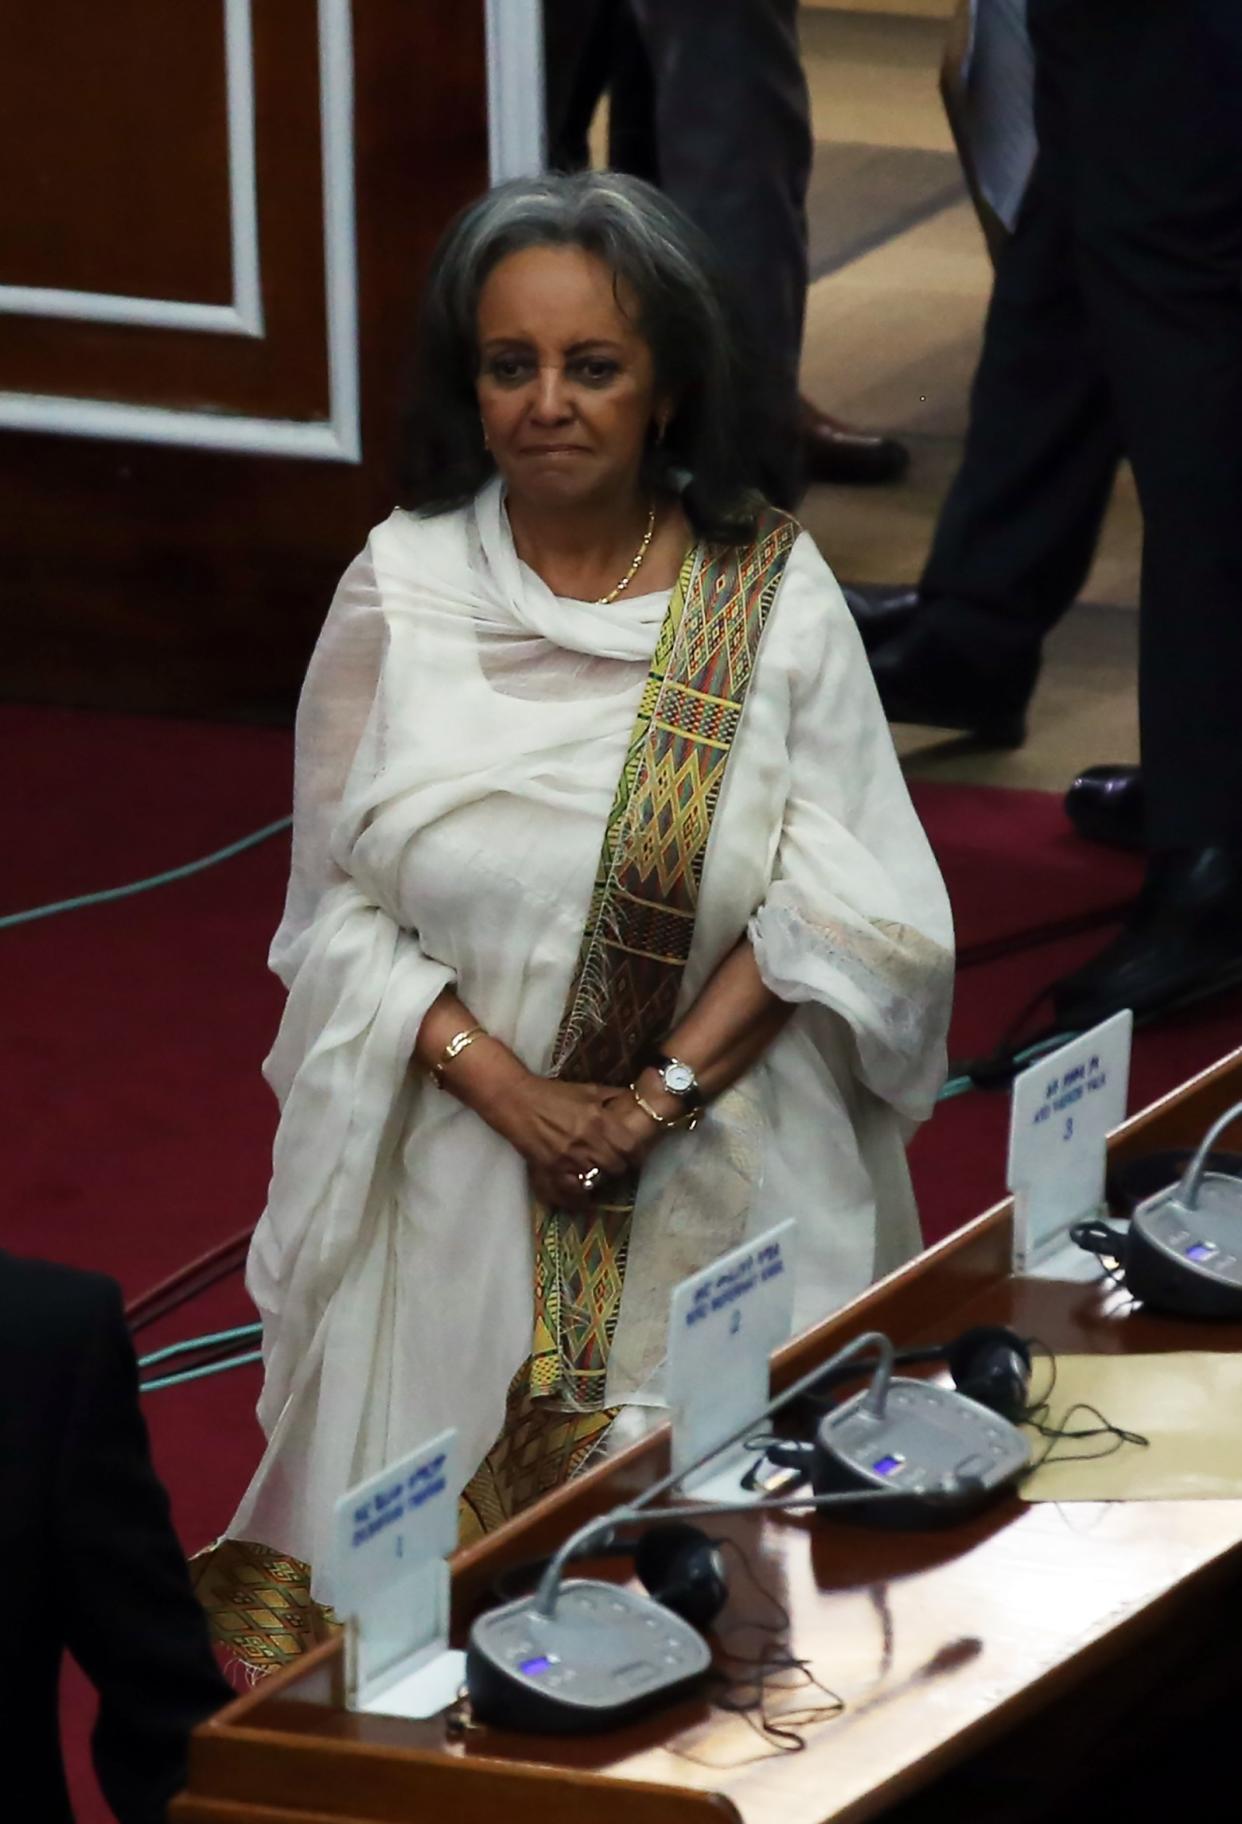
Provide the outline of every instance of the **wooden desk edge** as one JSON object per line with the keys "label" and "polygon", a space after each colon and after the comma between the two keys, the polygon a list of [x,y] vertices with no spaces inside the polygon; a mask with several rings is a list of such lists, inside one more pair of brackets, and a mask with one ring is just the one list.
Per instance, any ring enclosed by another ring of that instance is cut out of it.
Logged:
{"label": "wooden desk edge", "polygon": [[1122,1643],[1129,1654],[1163,1626],[1165,1607],[1175,1598],[1180,1602],[1213,1588],[1230,1576],[1229,1553],[1223,1553],[1196,1568],[1158,1600],[1132,1613],[1100,1632],[1076,1653],[1072,1661],[1049,1666],[1022,1688],[1001,1699],[993,1708],[920,1758],[879,1783],[850,1804],[832,1814],[831,1824],[860,1824],[883,1813],[884,1808],[926,1788],[935,1779],[1006,1736],[1015,1723],[1029,1722],[1031,1709],[1043,1710],[1044,1704],[1031,1705],[1032,1692],[1067,1698],[1095,1673],[1118,1663]]}
{"label": "wooden desk edge", "polygon": [[[874,1286],[830,1317],[784,1346],[773,1359],[772,1384],[778,1390],[866,1329],[880,1326],[901,1341],[904,1311],[933,1293],[949,1325],[954,1311],[989,1284],[1010,1276],[1013,1199],[1005,1199]],[[648,1486],[667,1468],[670,1428],[666,1425],[567,1485],[484,1540],[453,1555],[454,1614],[461,1620],[478,1603],[491,1579],[506,1566],[540,1554],[587,1518]],[[203,1754],[227,1740],[306,1744],[307,1737],[254,1726],[255,1713],[287,1701],[334,1707],[342,1702],[342,1646],[339,1639],[327,1642],[244,1694],[195,1731],[195,1772]],[[1156,1148],[1192,1145],[1242,1089],[1242,1047],[1128,1119],[1109,1138],[1110,1157],[1123,1160]],[[476,1758],[448,1761],[438,1750],[400,1749],[402,1763],[461,1772],[472,1767],[549,1786],[563,1782],[613,1790],[634,1785],[635,1796],[690,1791],[619,1781],[609,1776]],[[934,1774],[960,1758],[960,1751],[1003,1731],[1013,1700],[1007,1700],[996,1712],[893,1779],[841,1818],[870,1815],[879,1791],[891,1798],[920,1786],[920,1773]],[[169,1815],[185,1824],[212,1816],[185,1794]],[[1139,1633],[1154,1621],[1159,1605],[1130,1618],[1121,1631]],[[1106,1636],[1082,1650],[1083,1672],[1108,1652]],[[695,1799],[718,1798],[717,1817],[737,1818],[736,1808],[721,1796],[697,1792]],[[398,1752],[337,1743],[370,1754]]]}
{"label": "wooden desk edge", "polygon": [[[502,1805],[516,1824],[581,1824],[581,1807],[589,1805],[598,1824],[710,1824],[743,1824],[736,1807],[726,1795],[707,1790],[630,1779],[588,1769],[567,1769],[474,1754],[458,1759],[437,1750],[281,1729],[278,1714],[271,1728],[237,1723],[237,1704],[195,1729],[191,1744],[190,1786],[169,1805],[170,1824],[213,1824],[227,1819],[239,1824],[253,1816],[265,1824],[303,1824],[308,1819],[354,1824],[380,1817],[407,1818],[415,1801],[420,1817],[437,1820],[447,1815],[450,1802],[455,1824],[491,1824]],[[364,1770],[378,1775],[389,1792],[400,1789],[400,1810],[339,1810]]]}

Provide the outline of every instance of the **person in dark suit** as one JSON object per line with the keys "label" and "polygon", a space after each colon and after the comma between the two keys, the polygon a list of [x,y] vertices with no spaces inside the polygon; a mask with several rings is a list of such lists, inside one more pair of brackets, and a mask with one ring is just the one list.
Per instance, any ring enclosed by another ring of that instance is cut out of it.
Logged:
{"label": "person in dark suit", "polygon": [[806,199],[814,149],[808,92],[799,49],[797,0],[543,0],[549,164],[567,172],[589,165],[587,134],[601,93],[610,92],[609,165],[662,188],[708,237],[744,311],[759,357],[767,363],[767,411],[760,449],[765,491],[776,505],[795,505],[806,479],[852,483],[896,480],[908,465],[908,452],[898,440],[848,426],[801,396],[798,383],[808,280]]}
{"label": "person in dark suit", "polygon": [[1139,793],[1149,861],[1144,889],[1119,939],[1053,991],[1059,1019],[1081,1027],[1125,1006],[1148,1013],[1242,976],[1242,379],[1242,8],[1231,0],[1029,0],[1039,157],[1012,236],[999,255],[962,465],[946,500],[918,593],[856,605],[889,718],[967,730],[1000,746],[1020,743],[1044,639],[1084,582],[1121,454],[1134,470],[1145,529],[1140,610],[1140,714],[1143,774],[1081,781],[1076,795],[1101,798],[1094,822],[1134,830]]}
{"label": "person in dark suit", "polygon": [[72,1824],[58,1726],[58,1684],[62,1654],[68,1650],[94,1684],[100,1703],[92,1744],[99,1782],[120,1824],[163,1824],[169,1800],[185,1783],[189,1731],[233,1695],[210,1650],[206,1626],[169,1515],[168,1499],[152,1468],[138,1397],[136,1365],[117,1284],[102,1276],[0,1253],[0,1557],[5,1571],[4,1638],[0,1666],[0,1709],[6,1746],[4,1780],[32,1824]]}

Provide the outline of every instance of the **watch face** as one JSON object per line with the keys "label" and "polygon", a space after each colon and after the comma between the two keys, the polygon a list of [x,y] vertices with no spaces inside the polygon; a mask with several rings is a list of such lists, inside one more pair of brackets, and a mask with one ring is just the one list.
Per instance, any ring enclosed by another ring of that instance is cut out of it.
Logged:
{"label": "watch face", "polygon": [[665,1086],[671,1094],[683,1095],[691,1091],[696,1085],[695,1073],[689,1065],[674,1060],[664,1067],[662,1074]]}

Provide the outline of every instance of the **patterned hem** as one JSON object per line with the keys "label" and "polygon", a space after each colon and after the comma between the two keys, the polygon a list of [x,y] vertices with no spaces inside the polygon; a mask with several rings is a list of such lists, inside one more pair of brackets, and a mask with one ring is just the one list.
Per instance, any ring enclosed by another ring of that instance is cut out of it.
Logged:
{"label": "patterned hem", "polygon": [[288,1664],[341,1630],[332,1610],[312,1600],[309,1566],[258,1542],[222,1538],[190,1559],[190,1573],[198,1599],[206,1612],[211,1638],[221,1650],[227,1671],[238,1668],[249,1683]]}
{"label": "patterned hem", "polygon": [[[261,1543],[225,1538],[195,1554],[190,1561],[191,1579],[228,1672],[250,1683],[290,1663],[342,1629],[333,1611],[312,1599],[310,1566]],[[510,1385],[503,1431],[467,1485],[458,1505],[459,1545],[473,1544],[582,1470],[605,1439],[620,1409],[577,1412],[560,1408],[553,1399],[531,1394],[529,1362]]]}

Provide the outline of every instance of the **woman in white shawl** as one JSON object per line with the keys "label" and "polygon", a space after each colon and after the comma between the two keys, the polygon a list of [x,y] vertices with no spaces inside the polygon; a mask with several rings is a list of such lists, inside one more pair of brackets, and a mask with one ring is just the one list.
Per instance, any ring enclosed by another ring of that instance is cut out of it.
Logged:
{"label": "woman in white shawl", "polygon": [[516,182],[481,199],[448,231],[427,290],[409,505],[379,526],[343,580],[312,659],[298,715],[292,883],[271,959],[290,996],[267,1072],[282,1105],[269,1202],[254,1239],[247,1282],[264,1320],[263,1459],[230,1532],[286,1591],[309,1564],[316,1601],[331,1602],[326,1549],[334,1503],[348,1487],[449,1426],[455,1427],[464,1536],[494,1525],[580,1466],[622,1411],[658,1406],[669,1291],[684,1275],[786,1216],[797,1218],[795,1324],[815,1321],[915,1252],[920,1241],[903,1146],[942,1081],[952,934],[942,882],[905,790],[860,645],[836,584],[809,537],[749,491],[748,370],[705,249],[691,225],[646,185],[607,174]]}

